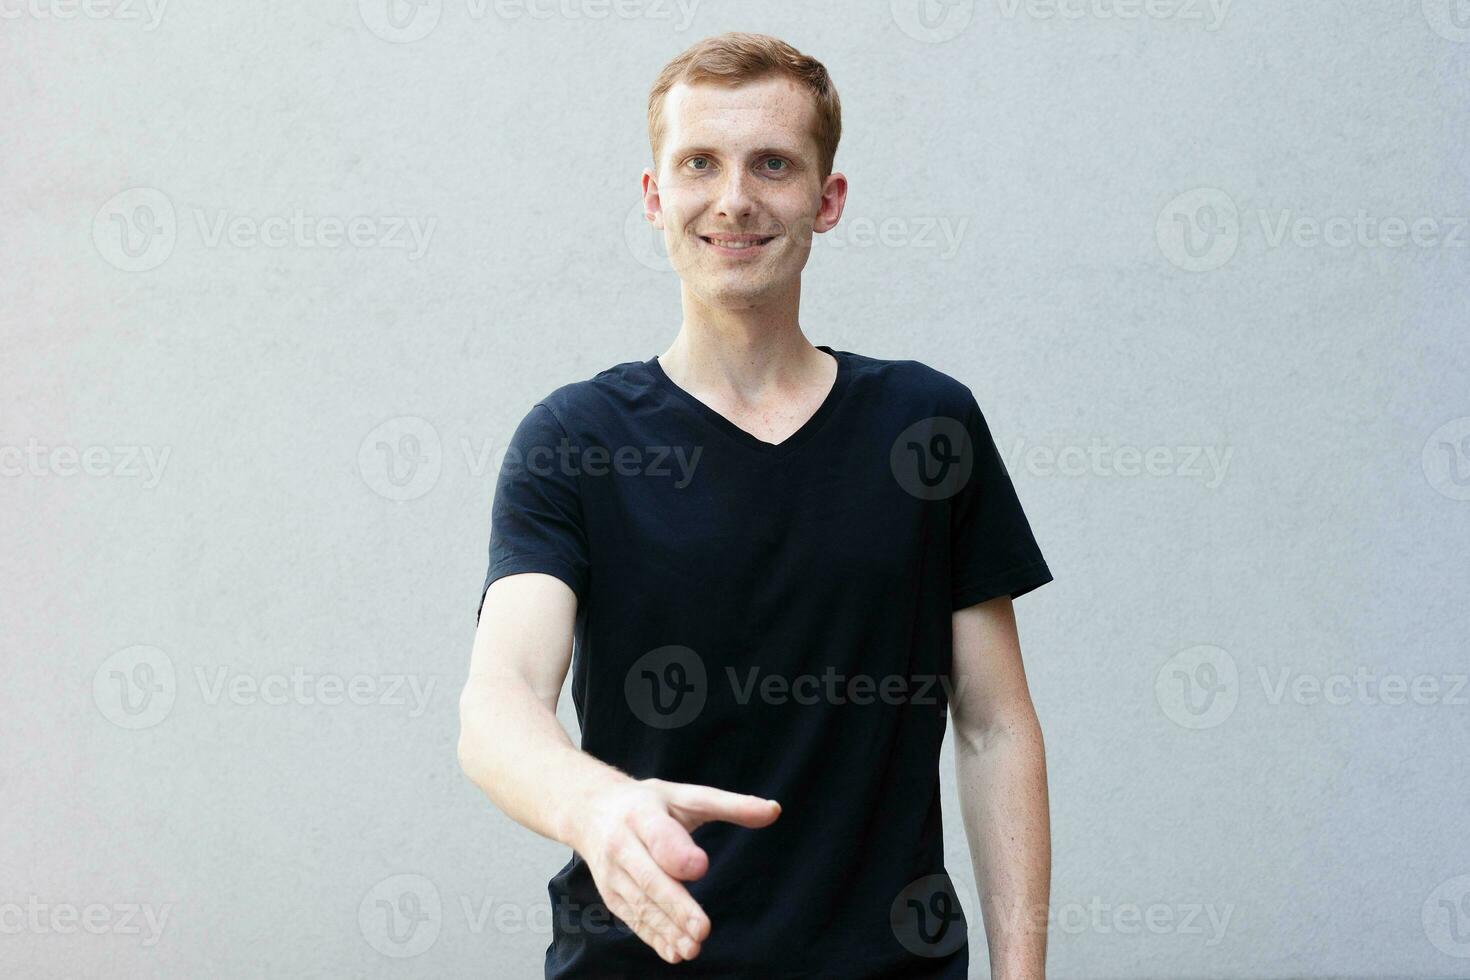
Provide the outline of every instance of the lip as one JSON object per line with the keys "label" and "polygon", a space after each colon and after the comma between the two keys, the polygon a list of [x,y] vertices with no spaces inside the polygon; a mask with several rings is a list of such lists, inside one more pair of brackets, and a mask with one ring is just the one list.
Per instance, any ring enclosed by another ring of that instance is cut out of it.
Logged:
{"label": "lip", "polygon": [[699,239],[705,246],[724,256],[735,258],[749,258],[762,253],[767,246],[776,236],[762,236],[750,234],[719,235],[721,240],[727,241],[759,243],[736,248],[727,247],[716,243],[708,236],[700,235]]}

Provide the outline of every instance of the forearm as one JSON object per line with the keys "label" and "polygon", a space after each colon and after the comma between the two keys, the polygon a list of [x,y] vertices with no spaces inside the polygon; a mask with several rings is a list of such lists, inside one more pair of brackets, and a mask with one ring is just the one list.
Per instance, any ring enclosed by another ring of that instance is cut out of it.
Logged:
{"label": "forearm", "polygon": [[978,731],[956,728],[956,770],[961,806],[986,928],[992,977],[998,980],[1041,980],[1045,977],[1046,927],[1051,862],[1048,800],[1044,744],[1034,712],[1027,711]]}
{"label": "forearm", "polygon": [[461,768],[498,808],[513,820],[543,836],[575,848],[575,818],[593,793],[620,783],[633,782],[632,777],[576,748],[551,709],[524,681],[514,675],[500,674],[473,679],[466,687],[460,699],[461,730],[458,751]]}

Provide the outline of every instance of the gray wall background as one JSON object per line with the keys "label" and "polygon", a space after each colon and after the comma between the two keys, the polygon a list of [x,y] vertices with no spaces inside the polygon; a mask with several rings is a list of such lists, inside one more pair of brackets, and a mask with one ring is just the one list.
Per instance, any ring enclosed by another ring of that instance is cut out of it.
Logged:
{"label": "gray wall background", "polygon": [[[805,277],[804,328],[814,344],[934,364],[976,390],[1057,581],[1016,603],[1030,680],[1047,739],[1054,839],[1052,977],[1470,976],[1470,879],[1466,604],[1470,531],[1470,228],[1470,6],[1439,0],[1368,3],[1246,2],[880,3],[508,4],[431,0],[389,16],[383,3],[0,2],[0,297],[3,301],[0,599],[0,971],[9,976],[538,976],[549,930],[545,883],[568,853],[506,820],[457,771],[457,709],[485,563],[491,490],[505,440],[532,402],[556,386],[663,350],[679,325],[677,281],[638,215],[646,91],[660,66],[696,39],[731,28],[773,32],[826,62],[844,99],[846,132],[836,161],[852,185],[843,224],[817,243]],[[964,887],[972,878],[947,749],[943,762],[949,866]],[[983,929],[974,922],[972,976],[987,976]]]}

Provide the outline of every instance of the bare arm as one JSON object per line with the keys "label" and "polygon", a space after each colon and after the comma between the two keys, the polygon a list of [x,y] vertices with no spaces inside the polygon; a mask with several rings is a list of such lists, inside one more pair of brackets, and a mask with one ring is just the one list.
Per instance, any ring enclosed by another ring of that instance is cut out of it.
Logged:
{"label": "bare arm", "polygon": [[473,646],[468,679],[460,697],[461,732],[457,750],[463,772],[509,817],[539,834],[573,847],[573,819],[578,805],[599,790],[633,782],[632,778],[575,747],[554,713],[570,661],[577,599],[569,587],[553,576],[529,573],[497,579],[486,593]]}
{"label": "bare arm", "polygon": [[1011,600],[1002,596],[953,612],[954,692],[951,706],[956,742],[956,770],[962,810],[987,932],[992,976],[998,980],[1041,980],[1045,977],[1046,917],[1050,885],[1051,857],[1047,782],[1043,738],[1027,686]]}
{"label": "bare arm", "polygon": [[571,588],[553,575],[530,572],[498,578],[487,590],[473,647],[469,675],[460,699],[461,732],[457,752],[462,769],[498,808],[529,829],[574,848],[586,861],[607,907],[671,964],[696,957],[711,923],[679,880],[696,880],[706,872],[708,859],[689,832],[715,818],[750,827],[766,826],[779,815],[779,806],[755,797],[658,779],[637,780],[575,747],[554,713],[570,661],[577,600]]}

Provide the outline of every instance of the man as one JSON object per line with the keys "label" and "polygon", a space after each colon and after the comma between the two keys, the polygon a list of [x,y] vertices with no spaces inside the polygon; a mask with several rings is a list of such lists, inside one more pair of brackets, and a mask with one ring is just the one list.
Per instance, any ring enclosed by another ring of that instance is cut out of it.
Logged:
{"label": "man", "polygon": [[[461,701],[463,770],[510,818],[574,851],[549,884],[554,922],[546,977],[966,977],[966,915],[944,865],[938,762],[948,709],[955,723],[959,790],[996,978],[1043,977],[1050,856],[1044,749],[1023,670],[1010,600],[1052,580],[975,399],[963,383],[913,360],[882,360],[807,342],[798,321],[801,276],[813,235],[837,225],[848,183],[832,166],[841,126],[838,96],[821,64],[766,35],[727,34],[697,43],[663,70],[648,103],[654,167],[642,173],[643,200],[681,280],[683,324],[667,351],[559,388],[535,405],[516,429],[494,493],[488,567],[470,671]],[[577,750],[553,714],[574,648],[572,690],[583,739]]]}

